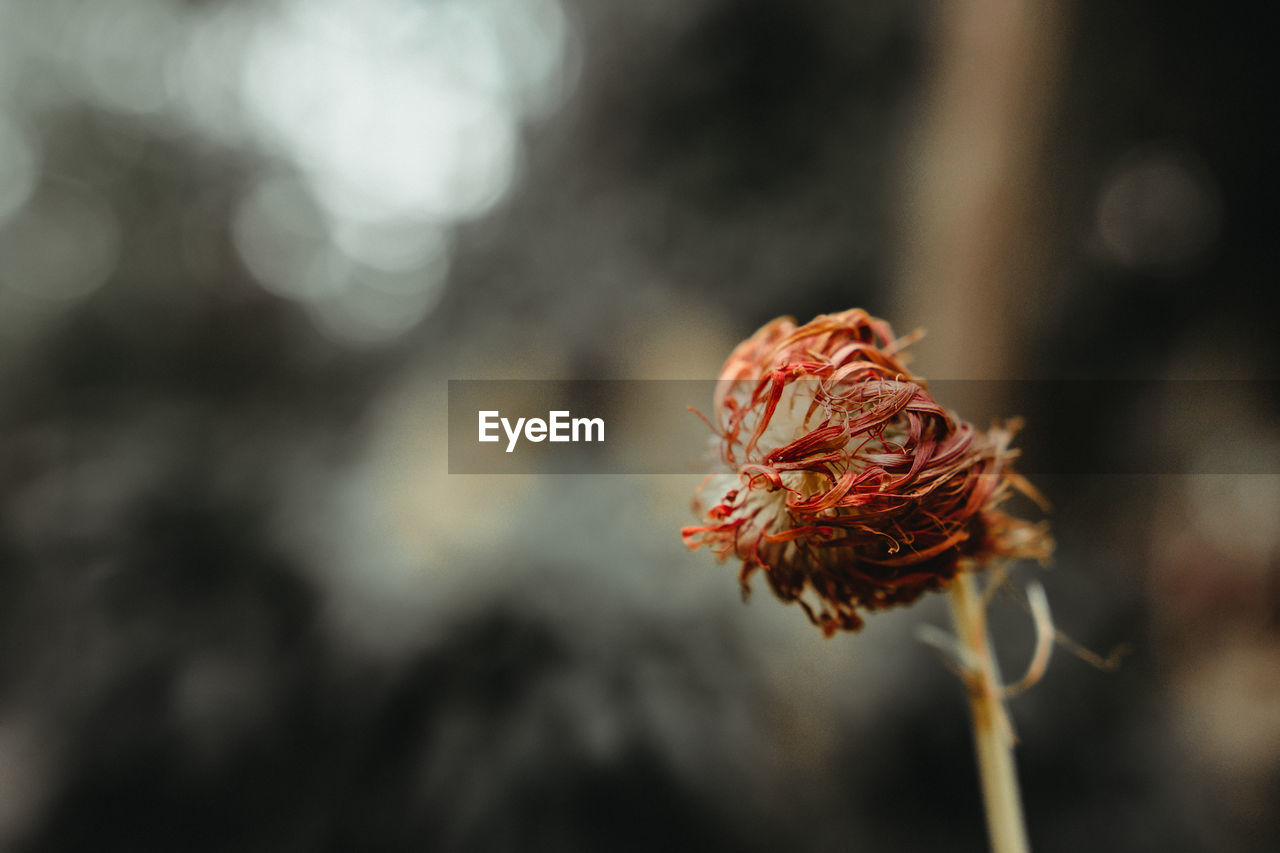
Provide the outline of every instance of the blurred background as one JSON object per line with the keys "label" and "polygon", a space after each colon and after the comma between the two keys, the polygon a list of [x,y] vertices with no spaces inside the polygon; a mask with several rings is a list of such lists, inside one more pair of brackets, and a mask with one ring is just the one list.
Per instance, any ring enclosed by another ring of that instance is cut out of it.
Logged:
{"label": "blurred background", "polygon": [[[1260,25],[1245,11],[1172,3],[621,0],[0,0],[0,850],[982,850],[985,838],[962,688],[913,633],[947,618],[940,595],[830,641],[763,590],[743,606],[732,569],[679,543],[699,476],[449,476],[445,453],[447,379],[713,378],[732,345],[770,318],[864,307],[904,331],[927,328],[912,366],[929,378],[1276,380],[1274,94]],[[1132,648],[1114,673],[1059,652],[1042,684],[1012,703],[1031,840],[1036,850],[1276,850],[1280,845],[1280,476],[1256,474],[1038,476],[1060,547],[1052,569],[1020,568],[1046,585],[1059,628],[1090,649]],[[1178,459],[1212,459],[1225,448],[1184,429],[1158,383],[1107,415],[1107,435],[1079,435],[1036,418],[1036,399],[949,401],[963,412],[1023,413],[1039,442],[1167,446]],[[1242,383],[1212,413],[1231,426],[1231,452],[1276,458],[1276,399]],[[1033,632],[1017,602],[996,601],[992,619],[1008,673],[1025,662]]]}

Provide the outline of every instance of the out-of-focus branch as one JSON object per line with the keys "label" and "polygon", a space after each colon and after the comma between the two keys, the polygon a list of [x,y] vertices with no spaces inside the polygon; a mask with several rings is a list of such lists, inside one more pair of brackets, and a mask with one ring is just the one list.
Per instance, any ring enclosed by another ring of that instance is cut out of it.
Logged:
{"label": "out-of-focus branch", "polygon": [[1058,0],[954,0],[940,6],[935,32],[934,64],[913,152],[907,164],[898,305],[893,312],[906,326],[924,326],[929,333],[917,348],[920,364],[928,366],[928,375],[952,378],[997,378],[1018,375],[1019,335],[1029,318],[1026,295],[1038,291],[1040,226],[1042,157],[1062,48],[1063,13]]}

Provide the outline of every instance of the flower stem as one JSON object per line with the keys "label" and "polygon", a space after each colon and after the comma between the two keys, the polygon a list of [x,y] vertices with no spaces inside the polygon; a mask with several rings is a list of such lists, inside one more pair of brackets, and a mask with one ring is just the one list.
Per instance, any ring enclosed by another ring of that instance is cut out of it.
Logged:
{"label": "flower stem", "polygon": [[983,793],[990,842],[993,853],[1028,853],[1028,845],[1013,755],[1014,736],[1005,709],[998,671],[987,632],[985,604],[971,572],[960,572],[950,584],[950,603],[958,637],[964,653],[964,678],[969,698],[979,771]]}

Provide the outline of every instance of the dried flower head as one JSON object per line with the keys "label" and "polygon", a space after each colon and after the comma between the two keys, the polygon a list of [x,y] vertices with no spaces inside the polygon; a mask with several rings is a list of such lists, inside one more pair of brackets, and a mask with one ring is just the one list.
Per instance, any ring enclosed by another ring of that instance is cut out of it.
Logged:
{"label": "dried flower head", "polygon": [[798,328],[791,317],[775,319],[738,346],[725,363],[715,396],[713,429],[725,472],[710,476],[699,490],[694,506],[703,523],[682,529],[688,547],[708,546],[721,558],[741,558],[740,582],[746,595],[752,574],[759,568],[781,600],[798,602],[825,634],[862,627],[860,612],[912,602],[925,591],[942,588],[957,572],[976,570],[995,557],[1047,557],[1053,544],[1045,528],[1010,516],[997,507],[1013,488],[1042,503],[1036,491],[1010,467],[1016,453],[1009,445],[1018,423],[997,424],[984,434],[933,400],[924,381],[910,373],[901,359],[907,340],[895,338],[888,324],[857,309],[819,317]]}

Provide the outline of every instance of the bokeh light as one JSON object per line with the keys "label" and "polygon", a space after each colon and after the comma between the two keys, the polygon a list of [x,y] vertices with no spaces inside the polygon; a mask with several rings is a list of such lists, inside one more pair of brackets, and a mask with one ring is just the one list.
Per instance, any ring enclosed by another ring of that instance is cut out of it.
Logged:
{"label": "bokeh light", "polygon": [[27,139],[23,129],[1,111],[0,114],[0,227],[26,202],[33,189],[40,171],[37,159],[37,151]]}
{"label": "bokeh light", "polygon": [[[517,171],[521,117],[546,99],[565,50],[566,27],[555,6],[537,3],[425,4],[407,0],[286,2],[252,33],[242,73],[247,111],[268,146],[303,174],[322,222],[299,210],[308,225],[282,220],[278,189],[260,186],[237,222],[238,242],[255,271],[291,262],[264,258],[274,252],[267,234],[321,228],[310,237],[346,256],[348,262],[314,250],[263,277],[274,292],[302,297],[321,326],[344,340],[370,342],[392,338],[415,326],[435,300],[447,265],[447,230],[455,223],[483,215],[506,193]],[[286,236],[285,255],[297,250],[297,242]]]}
{"label": "bokeh light", "polygon": [[120,239],[118,222],[105,201],[85,188],[64,182],[47,181],[0,232],[0,279],[7,287],[35,299],[61,301],[83,297],[103,284],[114,268]]}
{"label": "bokeh light", "polygon": [[1184,274],[1200,266],[1219,234],[1221,215],[1220,194],[1209,171],[1195,157],[1170,150],[1155,149],[1129,153],[1114,169],[1102,186],[1097,204],[1096,225],[1100,253],[1114,264],[1137,269]]}
{"label": "bokeh light", "polygon": [[[84,102],[123,121],[144,119],[171,134],[198,134],[210,142],[257,156],[264,163],[237,208],[234,243],[250,269],[270,293],[299,302],[321,330],[344,344],[363,345],[392,341],[419,323],[438,299],[449,267],[449,234],[457,225],[484,215],[505,196],[520,171],[522,123],[553,108],[569,89],[573,55],[570,23],[556,0],[497,0],[427,3],[416,0],[283,0],[260,3],[180,4],[149,0],[82,6],[60,1],[36,5],[6,4],[0,11],[9,32],[24,34],[7,40],[14,110],[0,110],[0,225],[25,204],[39,178],[41,155],[22,118]],[[67,227],[92,230],[86,269],[51,270],[40,289],[48,294],[84,293],[102,283],[102,246],[110,242],[99,215],[83,212]],[[70,202],[46,201],[25,220],[27,230],[55,215],[72,218]]]}

